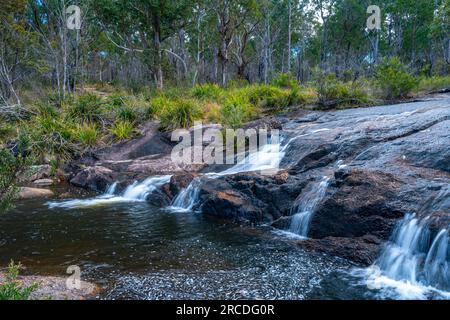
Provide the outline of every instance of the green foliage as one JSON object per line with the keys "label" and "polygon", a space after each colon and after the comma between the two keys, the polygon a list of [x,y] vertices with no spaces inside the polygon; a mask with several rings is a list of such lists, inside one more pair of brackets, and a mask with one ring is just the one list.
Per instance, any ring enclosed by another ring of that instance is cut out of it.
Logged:
{"label": "green foliage", "polygon": [[226,100],[222,106],[220,110],[221,118],[222,123],[229,127],[235,129],[241,127],[243,123],[250,120],[255,115],[256,111],[254,106],[248,101],[247,97],[241,94],[235,94],[229,96]]}
{"label": "green foliage", "polygon": [[446,88],[450,88],[450,76],[442,77],[444,76],[435,76],[431,77],[424,77],[420,79],[420,82],[418,86],[418,90],[419,92],[426,91],[432,91]]}
{"label": "green foliage", "polygon": [[320,75],[317,81],[317,89],[318,103],[323,107],[353,106],[356,105],[366,105],[371,103],[371,97],[366,89],[368,84],[363,81],[343,82],[339,80],[333,75]]}
{"label": "green foliage", "polygon": [[88,147],[94,147],[96,144],[98,140],[99,136],[99,132],[96,125],[94,124],[88,123],[84,123],[76,126],[73,136],[75,141],[82,144],[83,146]]}
{"label": "green foliage", "polygon": [[29,300],[32,293],[37,290],[39,284],[35,283],[29,286],[25,286],[18,280],[19,272],[22,267],[20,263],[16,265],[12,260],[9,265],[7,270],[5,282],[0,284],[0,300]]}
{"label": "green foliage", "polygon": [[383,96],[388,99],[405,98],[412,90],[418,86],[419,80],[413,77],[409,71],[407,66],[402,63],[398,57],[394,57],[389,59],[384,59],[377,68],[375,77],[378,85],[381,88]]}
{"label": "green foliage", "polygon": [[207,83],[209,84],[196,85],[191,91],[191,95],[197,99],[214,100],[216,101],[219,100],[223,93],[223,91],[217,84],[213,84]]}
{"label": "green foliage", "polygon": [[68,159],[75,153],[75,149],[71,141],[73,137],[73,123],[58,116],[57,117],[49,116],[38,116],[27,126],[22,126],[22,135],[26,136],[30,143],[30,149],[36,156],[55,155],[62,159]]}
{"label": "green foliage", "polygon": [[284,109],[289,106],[294,102],[292,98],[290,90],[282,89],[274,86],[268,85],[257,85],[249,88],[249,93],[246,89],[243,93],[248,95],[249,102],[256,106],[260,107],[264,109],[271,109],[280,110]]}
{"label": "green foliage", "polygon": [[87,122],[96,122],[100,121],[103,113],[103,103],[100,97],[94,94],[90,93],[86,93],[81,95],[76,99],[74,103],[68,106],[68,115],[71,119],[75,120],[79,120]]}
{"label": "green foliage", "polygon": [[201,119],[203,114],[201,108],[196,100],[184,99],[179,100],[175,101],[168,106],[165,106],[161,115],[160,116],[160,120],[163,127],[167,129],[182,128],[186,128],[191,127],[194,123],[194,121]]}
{"label": "green foliage", "polygon": [[151,100],[149,105],[146,111],[146,118],[148,119],[152,119],[158,117],[166,111],[175,108],[175,101],[171,99],[164,95],[160,95],[152,99]]}
{"label": "green foliage", "polygon": [[282,73],[280,74],[272,80],[272,84],[275,86],[282,88],[288,88],[290,89],[294,88],[298,88],[298,83],[290,74]]}
{"label": "green foliage", "polygon": [[20,176],[26,171],[26,167],[32,162],[32,157],[27,155],[27,147],[28,141],[20,137],[15,141],[15,145],[12,151],[5,148],[0,150],[0,213],[1,213],[12,207],[20,189],[16,186]]}
{"label": "green foliage", "polygon": [[110,128],[110,132],[114,135],[116,139],[120,141],[123,140],[128,139],[132,137],[134,133],[134,126],[131,122],[125,121],[119,121],[115,123],[114,123],[112,127]]}
{"label": "green foliage", "polygon": [[138,115],[136,111],[128,106],[123,106],[116,111],[117,117],[119,120],[124,121],[133,122],[137,119]]}
{"label": "green foliage", "polygon": [[0,144],[5,143],[10,139],[14,137],[15,131],[15,129],[13,125],[5,121],[1,121],[3,122],[0,122]]}

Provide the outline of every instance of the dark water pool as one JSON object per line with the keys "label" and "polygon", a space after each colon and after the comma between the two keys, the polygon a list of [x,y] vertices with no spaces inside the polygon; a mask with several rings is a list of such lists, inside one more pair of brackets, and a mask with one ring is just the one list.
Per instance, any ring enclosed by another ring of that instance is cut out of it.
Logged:
{"label": "dark water pool", "polygon": [[364,288],[348,285],[353,281],[342,277],[351,266],[339,259],[306,251],[263,228],[246,228],[209,220],[195,213],[175,213],[156,208],[144,203],[127,203],[76,209],[50,209],[43,201],[19,203],[14,210],[0,216],[0,266],[6,266],[11,259],[21,262],[26,268],[25,273],[32,274],[67,276],[65,272],[69,265],[79,265],[82,272],[82,279],[98,283],[103,289],[98,298],[117,299],[325,299],[344,299],[367,298]]}

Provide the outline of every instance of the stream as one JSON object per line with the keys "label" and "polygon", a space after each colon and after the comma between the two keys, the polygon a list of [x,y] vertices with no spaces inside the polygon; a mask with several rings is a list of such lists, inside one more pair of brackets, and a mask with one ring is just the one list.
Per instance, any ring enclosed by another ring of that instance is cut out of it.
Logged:
{"label": "stream", "polygon": [[[399,219],[390,238],[371,267],[362,268],[344,259],[302,248],[297,242],[310,236],[310,225],[316,211],[326,197],[333,180],[333,172],[349,166],[359,167],[390,168],[386,163],[398,163],[397,159],[390,159],[399,152],[386,152],[406,143],[390,143],[395,139],[407,137],[396,122],[403,121],[403,126],[409,131],[408,122],[428,112],[430,121],[439,115],[446,122],[440,110],[449,111],[434,102],[435,106],[429,110],[426,104],[401,105],[387,109],[377,108],[350,110],[323,115],[321,121],[301,127],[296,121],[287,123],[285,132],[293,132],[284,144],[264,146],[257,160],[249,164],[244,161],[224,171],[206,174],[194,180],[174,198],[169,206],[160,208],[151,205],[146,200],[149,195],[170,180],[170,175],[153,176],[130,184],[123,192],[117,192],[115,183],[103,194],[92,198],[47,201],[39,200],[20,202],[12,211],[0,216],[0,265],[5,266],[12,259],[26,266],[25,274],[66,276],[67,266],[74,265],[80,266],[82,279],[99,284],[102,290],[95,298],[104,299],[450,299],[450,262],[449,228],[444,227],[435,232],[430,231],[427,224],[432,212],[442,212],[448,216],[449,189],[439,185],[442,191],[432,199],[432,206],[423,207],[419,217],[412,212]],[[229,175],[288,167],[306,153],[298,142],[306,136],[310,144],[315,141],[310,137],[319,137],[333,142],[341,138],[350,147],[355,136],[374,136],[370,142],[377,143],[376,130],[387,137],[382,141],[384,154],[375,150],[381,143],[369,146],[357,155],[349,152],[334,153],[348,158],[334,161],[327,169],[317,169],[315,176],[298,195],[291,209],[292,220],[287,230],[277,230],[266,224],[255,226],[241,226],[209,217],[198,212],[199,190],[203,183]],[[429,127],[423,126],[412,133],[425,135]],[[449,181],[440,175],[429,180],[438,183]],[[376,118],[379,129],[367,123],[369,118]],[[369,158],[372,151],[377,157]]]}

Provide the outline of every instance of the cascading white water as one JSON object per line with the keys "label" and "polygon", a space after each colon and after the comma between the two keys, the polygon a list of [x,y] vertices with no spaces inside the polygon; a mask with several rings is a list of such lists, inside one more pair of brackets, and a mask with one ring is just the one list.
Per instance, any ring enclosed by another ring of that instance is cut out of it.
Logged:
{"label": "cascading white water", "polygon": [[330,178],[326,176],[324,176],[318,185],[314,184],[314,186],[309,190],[302,195],[301,199],[299,199],[298,204],[294,209],[296,213],[293,215],[290,226],[289,231],[293,233],[302,237],[307,237],[309,227],[311,219],[318,205],[325,195],[326,191],[328,187]]}
{"label": "cascading white water", "polygon": [[449,233],[448,229],[441,230],[438,234],[433,237],[428,225],[429,219],[426,218],[421,220],[414,215],[407,215],[401,222],[396,229],[391,240],[386,246],[381,255],[374,265],[367,270],[369,287],[379,288],[388,287],[392,288],[403,298],[424,299],[429,294],[436,294],[450,297],[450,263],[449,240]]}
{"label": "cascading white water", "polygon": [[200,190],[199,185],[200,187],[200,178],[196,177],[192,181],[187,188],[183,189],[173,200],[171,206],[166,209],[174,211],[191,211],[194,207],[197,202]]}
{"label": "cascading white water", "polygon": [[285,153],[285,148],[281,148],[280,142],[273,144],[267,144],[262,147],[257,151],[252,153],[247,156],[241,161],[234,166],[229,169],[219,173],[214,174],[220,176],[229,175],[246,172],[261,171],[267,171],[278,170],[281,162],[284,157]]}
{"label": "cascading white water", "polygon": [[[282,160],[285,154],[285,147],[280,150],[281,143],[270,143],[265,145],[255,152],[248,155],[241,161],[229,169],[218,173],[210,173],[206,175],[208,178],[213,179],[223,176],[246,172],[261,171],[266,171],[270,172],[277,171]],[[191,211],[198,201],[200,191],[201,179],[196,177],[189,185],[189,186],[180,192],[173,200],[171,206],[166,209],[174,211]]]}
{"label": "cascading white water", "polygon": [[122,195],[116,196],[115,194],[117,183],[112,184],[103,195],[89,199],[79,199],[63,201],[53,201],[47,203],[50,208],[77,208],[111,204],[125,202],[144,202],[149,195],[164,184],[170,181],[171,176],[167,175],[168,176],[159,176],[151,177],[141,182],[135,182],[126,188]]}

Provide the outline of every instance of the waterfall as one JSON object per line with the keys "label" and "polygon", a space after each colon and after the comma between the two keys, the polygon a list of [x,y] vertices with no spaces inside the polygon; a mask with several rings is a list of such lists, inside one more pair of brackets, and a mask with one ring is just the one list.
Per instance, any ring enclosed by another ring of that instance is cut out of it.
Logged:
{"label": "waterfall", "polygon": [[299,202],[295,209],[295,213],[292,218],[289,230],[291,232],[302,237],[307,237],[309,227],[311,219],[317,207],[325,195],[326,191],[328,187],[330,178],[325,175],[317,186],[316,183],[311,189],[304,193],[298,202]]}
{"label": "waterfall", "polygon": [[[255,152],[248,155],[241,161],[229,169],[218,173],[211,173],[204,175],[212,180],[223,176],[246,172],[261,171],[268,171],[272,172],[278,170],[281,161],[285,155],[284,148],[280,151],[280,143],[270,143],[265,145]],[[166,209],[171,211],[191,211],[197,203],[200,191],[201,182],[201,178],[194,178],[187,188],[183,189],[173,200],[171,206]]]}
{"label": "waterfall", "polygon": [[231,168],[215,175],[219,176],[235,174],[244,172],[263,171],[267,170],[272,171],[278,169],[282,159],[284,158],[285,152],[285,148],[280,149],[280,143],[270,144],[265,145],[255,152],[250,154],[241,161]]}
{"label": "waterfall", "polygon": [[144,202],[148,196],[158,188],[170,181],[171,176],[154,176],[156,177],[151,177],[141,182],[135,182],[126,188],[124,192],[120,195],[115,195],[117,183],[112,184],[103,195],[94,198],[86,199],[80,199],[48,202],[47,205],[51,208],[77,208],[111,204],[125,202]]}
{"label": "waterfall", "polygon": [[428,225],[429,219],[427,218],[421,220],[414,215],[407,215],[397,226],[391,240],[386,246],[374,265],[367,270],[368,276],[368,284],[376,288],[385,287],[393,288],[403,298],[424,299],[430,294],[434,293],[439,295],[450,296],[450,264],[449,229],[443,229],[433,237],[432,233]]}
{"label": "waterfall", "polygon": [[167,208],[168,210],[181,212],[186,211],[191,211],[194,207],[198,201],[198,199],[200,188],[200,178],[196,177],[192,181],[187,188],[183,189],[173,200],[171,206]]}

